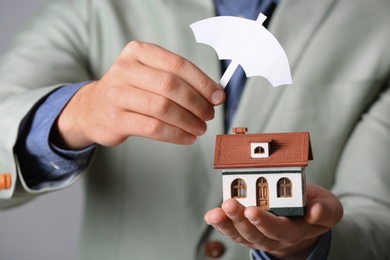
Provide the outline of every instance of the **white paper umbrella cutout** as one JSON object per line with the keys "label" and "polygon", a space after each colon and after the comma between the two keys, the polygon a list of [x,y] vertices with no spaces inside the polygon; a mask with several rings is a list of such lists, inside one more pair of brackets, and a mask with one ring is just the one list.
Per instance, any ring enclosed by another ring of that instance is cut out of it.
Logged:
{"label": "white paper umbrella cutout", "polygon": [[190,25],[197,42],[207,44],[214,48],[220,60],[231,60],[231,62],[220,80],[221,87],[225,88],[238,65],[241,65],[247,77],[257,76],[261,76],[267,79],[274,87],[292,83],[290,67],[287,57],[282,47],[275,37],[262,25],[267,17],[264,14],[260,13],[256,21],[238,17],[230,16],[221,16],[209,18],[196,22]]}

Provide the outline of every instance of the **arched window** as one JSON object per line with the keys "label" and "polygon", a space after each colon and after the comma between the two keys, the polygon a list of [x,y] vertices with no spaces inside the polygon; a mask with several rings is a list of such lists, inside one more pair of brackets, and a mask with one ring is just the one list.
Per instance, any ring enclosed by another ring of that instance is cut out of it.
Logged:
{"label": "arched window", "polygon": [[286,178],[281,178],[277,183],[277,196],[280,197],[292,197],[292,184],[290,179]]}
{"label": "arched window", "polygon": [[247,188],[246,183],[243,179],[239,178],[233,181],[231,185],[231,197],[234,198],[246,198],[247,196]]}
{"label": "arched window", "polygon": [[254,151],[254,154],[264,154],[265,153],[265,149],[261,146],[257,146]]}

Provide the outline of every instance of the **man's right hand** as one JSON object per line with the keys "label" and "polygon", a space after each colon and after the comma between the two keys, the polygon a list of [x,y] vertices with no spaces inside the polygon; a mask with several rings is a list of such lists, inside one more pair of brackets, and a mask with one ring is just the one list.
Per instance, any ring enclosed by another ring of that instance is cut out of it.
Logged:
{"label": "man's right hand", "polygon": [[80,149],[95,143],[106,146],[113,146],[121,143],[131,136],[139,136],[177,144],[193,144],[197,137],[204,134],[207,127],[205,122],[214,118],[214,106],[219,105],[224,102],[224,93],[220,86],[193,64],[187,60],[154,44],[139,42],[130,42],[124,49],[118,58],[101,79],[90,83],[81,88],[72,98],[58,117],[52,136],[56,145],[68,149]]}

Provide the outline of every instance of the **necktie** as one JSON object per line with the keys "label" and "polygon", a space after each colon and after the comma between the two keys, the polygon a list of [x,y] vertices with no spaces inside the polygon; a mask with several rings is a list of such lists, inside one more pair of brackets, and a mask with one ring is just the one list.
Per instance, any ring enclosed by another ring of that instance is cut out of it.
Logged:
{"label": "necktie", "polygon": [[[244,18],[255,20],[260,12],[266,15],[268,17],[262,25],[266,27],[275,8],[278,1],[279,0],[214,0],[218,16],[219,15],[235,16],[246,17]],[[238,106],[239,102],[246,80],[245,72],[240,65],[238,67],[227,85],[225,89],[226,96],[226,100],[224,104],[225,112],[225,132],[228,132],[235,112]],[[230,63],[230,60],[222,60],[222,68],[224,72]]]}

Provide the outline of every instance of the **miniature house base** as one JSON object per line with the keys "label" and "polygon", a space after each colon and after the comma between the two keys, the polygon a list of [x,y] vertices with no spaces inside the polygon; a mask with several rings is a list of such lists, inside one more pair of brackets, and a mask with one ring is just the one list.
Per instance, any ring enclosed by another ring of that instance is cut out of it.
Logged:
{"label": "miniature house base", "polygon": [[237,134],[217,135],[214,163],[214,168],[222,170],[223,194],[223,200],[234,198],[245,206],[256,206],[280,216],[303,216],[306,203],[306,167],[308,164],[308,160],[312,160],[312,157],[309,133],[305,132],[293,133],[259,134],[244,134],[247,128],[236,128],[232,130]]}

